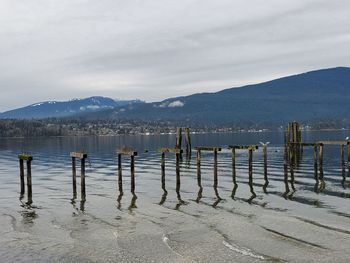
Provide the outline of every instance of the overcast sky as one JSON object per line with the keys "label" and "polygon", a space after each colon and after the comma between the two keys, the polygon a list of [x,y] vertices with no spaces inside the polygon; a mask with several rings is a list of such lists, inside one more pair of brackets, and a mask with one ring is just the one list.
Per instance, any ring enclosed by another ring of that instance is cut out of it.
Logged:
{"label": "overcast sky", "polygon": [[148,101],[156,101],[174,96],[217,91],[225,88],[260,82],[278,77],[316,69],[350,65],[350,0],[344,0],[173,0],[29,0],[0,0],[0,111],[46,100],[62,100],[98,95],[124,99],[137,98]]}

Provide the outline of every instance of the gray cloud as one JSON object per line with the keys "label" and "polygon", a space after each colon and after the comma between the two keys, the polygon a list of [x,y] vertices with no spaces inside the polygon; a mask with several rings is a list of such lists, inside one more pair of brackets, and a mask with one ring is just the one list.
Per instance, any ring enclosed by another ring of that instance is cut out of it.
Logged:
{"label": "gray cloud", "polygon": [[294,1],[274,0],[240,0],[202,1],[188,0],[181,1],[165,0],[139,1],[91,0],[34,0],[30,1],[2,0],[0,4],[0,111],[39,101],[55,99],[62,100],[93,95],[101,95],[117,98],[138,98],[150,101],[162,100],[168,97],[201,92],[211,92],[234,86],[254,83],[304,71],[335,66],[350,66],[350,2],[345,0],[298,0]]}

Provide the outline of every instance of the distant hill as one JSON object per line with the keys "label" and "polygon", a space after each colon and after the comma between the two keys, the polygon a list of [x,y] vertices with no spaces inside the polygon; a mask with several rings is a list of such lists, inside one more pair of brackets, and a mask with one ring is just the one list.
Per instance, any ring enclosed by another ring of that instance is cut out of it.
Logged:
{"label": "distant hill", "polygon": [[110,98],[104,97],[96,96],[83,99],[75,99],[68,101],[49,101],[37,103],[21,108],[16,109],[5,112],[0,114],[0,118],[5,119],[35,119],[57,117],[65,117],[74,115],[78,114],[95,112],[108,109],[112,109],[119,106],[125,106],[140,103],[142,102],[138,100],[114,100]]}
{"label": "distant hill", "polygon": [[103,118],[116,119],[120,118],[127,119],[158,120],[186,120],[190,122],[229,123],[249,122],[264,123],[283,123],[290,120],[309,121],[330,118],[350,118],[350,68],[338,67],[339,68],[324,69],[278,79],[258,84],[228,89],[214,93],[203,93],[180,97],[171,98],[160,102],[139,104],[128,107],[122,107],[97,113],[87,114],[86,117],[93,119]]}

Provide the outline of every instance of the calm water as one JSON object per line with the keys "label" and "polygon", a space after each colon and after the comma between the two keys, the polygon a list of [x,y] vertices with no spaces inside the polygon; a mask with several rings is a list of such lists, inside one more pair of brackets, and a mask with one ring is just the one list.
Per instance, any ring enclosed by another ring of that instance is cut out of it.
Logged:
{"label": "calm water", "polygon": [[[227,262],[291,261],[324,262],[348,262],[350,241],[350,180],[347,169],[342,171],[339,146],[325,146],[324,161],[324,184],[317,184],[314,178],[312,149],[305,148],[299,168],[295,170],[294,184],[284,180],[282,133],[244,133],[238,134],[218,134],[192,135],[192,146],[220,146],[224,148],[230,144],[257,144],[261,141],[270,141],[268,152],[268,178],[270,183],[265,194],[262,187],[264,183],[262,150],[255,151],[253,159],[253,186],[256,197],[251,203],[246,202],[252,195],[248,183],[248,157],[246,151],[237,151],[236,167],[238,187],[234,199],[230,197],[233,187],[230,151],[225,149],[219,153],[219,179],[218,198],[213,188],[213,157],[210,153],[202,155],[202,193],[197,183],[195,151],[190,161],[184,157],[181,166],[181,201],[177,197],[175,190],[175,157],[169,153],[166,159],[165,192],[161,185],[160,155],[156,150],[161,147],[172,147],[175,143],[174,135],[149,136],[13,139],[0,139],[0,262]],[[87,198],[85,203],[80,202],[80,187],[78,183],[78,199],[72,203],[71,166],[69,151],[85,150],[88,154],[86,186]],[[31,153],[35,158],[32,164],[33,184],[33,207],[27,207],[20,202],[19,168],[17,154],[23,151]],[[136,197],[130,193],[130,168],[128,158],[123,159],[124,196],[118,199],[116,148],[127,145],[136,149],[139,153],[135,160],[136,186]],[[349,135],[348,131],[335,132],[311,132],[303,134],[303,141],[330,140],[342,140]]]}

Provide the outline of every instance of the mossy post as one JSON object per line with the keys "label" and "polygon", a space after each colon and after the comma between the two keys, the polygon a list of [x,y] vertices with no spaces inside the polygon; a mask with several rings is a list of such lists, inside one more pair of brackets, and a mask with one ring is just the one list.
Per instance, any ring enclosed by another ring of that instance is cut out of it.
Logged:
{"label": "mossy post", "polygon": [[25,187],[24,170],[24,161],[26,161],[27,169],[27,196],[28,198],[27,203],[28,205],[32,204],[32,180],[31,163],[33,159],[33,157],[32,156],[28,154],[23,153],[18,155],[20,167],[20,181],[21,189],[20,198],[22,199],[24,195],[25,191]]}

